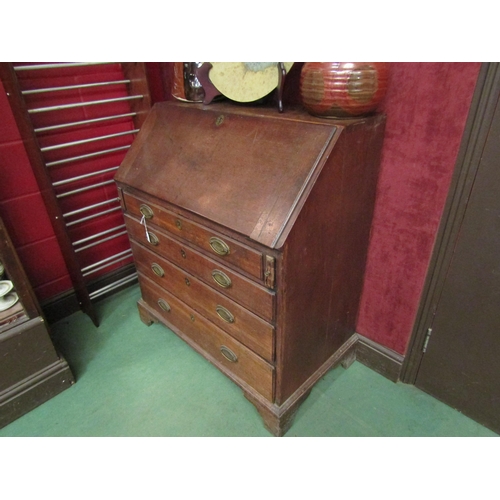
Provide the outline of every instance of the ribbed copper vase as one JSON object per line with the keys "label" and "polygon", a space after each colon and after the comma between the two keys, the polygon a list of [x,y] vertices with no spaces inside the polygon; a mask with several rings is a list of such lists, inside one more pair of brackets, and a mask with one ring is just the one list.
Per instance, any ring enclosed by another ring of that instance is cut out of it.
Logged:
{"label": "ribbed copper vase", "polygon": [[308,62],[302,67],[300,83],[300,92],[303,105],[311,114],[319,116],[344,118],[360,116],[373,112],[385,96],[388,82],[388,63],[358,62],[354,63],[328,62]]}

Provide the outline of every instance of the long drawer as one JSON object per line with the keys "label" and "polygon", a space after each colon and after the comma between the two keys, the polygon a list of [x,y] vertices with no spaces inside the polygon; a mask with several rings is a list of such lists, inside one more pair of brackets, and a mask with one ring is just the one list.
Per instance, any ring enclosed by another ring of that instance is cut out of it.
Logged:
{"label": "long drawer", "polygon": [[200,314],[189,307],[183,302],[139,273],[139,279],[143,299],[167,325],[193,342],[212,357],[216,364],[225,368],[234,378],[242,380],[269,400],[273,401],[273,389],[274,367],[268,363],[242,344],[223,331]]}
{"label": "long drawer", "polygon": [[140,220],[143,216],[147,222],[155,225],[207,251],[215,258],[244,271],[261,281],[264,281],[264,257],[262,253],[215,231],[204,227],[190,220],[153,203],[140,199],[123,191],[123,198],[126,211]]}
{"label": "long drawer", "polygon": [[146,262],[153,276],[163,278],[165,274],[165,268],[168,264],[167,260],[173,262],[190,274],[197,277],[222,294],[237,302],[268,321],[274,321],[274,308],[275,294],[262,286],[207,258],[203,255],[173,240],[162,248],[161,256],[157,253],[145,248],[131,239],[131,245],[134,256],[136,262]]}
{"label": "long drawer", "polygon": [[274,326],[263,320],[235,302],[208,286],[198,279],[177,266],[167,261],[162,262],[162,267],[165,271],[164,276],[158,276],[143,261],[137,261],[137,267],[138,271],[180,299],[188,305],[202,314],[218,326],[268,361],[272,362],[274,357]]}

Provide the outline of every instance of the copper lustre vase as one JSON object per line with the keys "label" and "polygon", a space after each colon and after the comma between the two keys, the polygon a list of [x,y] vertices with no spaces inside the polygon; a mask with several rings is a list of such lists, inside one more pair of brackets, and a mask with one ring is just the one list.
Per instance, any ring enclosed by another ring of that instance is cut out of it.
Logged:
{"label": "copper lustre vase", "polygon": [[372,62],[309,62],[304,64],[301,71],[300,86],[300,92],[303,105],[309,113],[318,116],[336,118],[346,118],[362,116],[374,112],[385,96],[388,82],[388,63]]}

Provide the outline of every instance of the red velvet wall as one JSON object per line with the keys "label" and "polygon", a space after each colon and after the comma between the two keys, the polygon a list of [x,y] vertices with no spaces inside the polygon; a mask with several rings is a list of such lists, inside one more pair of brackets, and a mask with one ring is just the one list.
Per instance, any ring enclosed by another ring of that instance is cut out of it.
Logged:
{"label": "red velvet wall", "polygon": [[[379,189],[367,266],[367,273],[357,330],[361,334],[404,355],[411,333],[436,235],[480,66],[480,63],[392,63],[390,87],[382,108],[388,116]],[[6,222],[37,294],[42,301],[70,288],[71,284],[45,212],[3,90],[0,85],[0,213]],[[168,98],[169,63],[147,63],[153,101]],[[297,70],[287,81],[289,101],[294,101],[298,91]]]}
{"label": "red velvet wall", "polygon": [[383,107],[388,117],[376,206],[363,295],[357,330],[361,334],[404,355],[410,337],[444,205],[481,63],[396,63],[392,65],[390,86]]}

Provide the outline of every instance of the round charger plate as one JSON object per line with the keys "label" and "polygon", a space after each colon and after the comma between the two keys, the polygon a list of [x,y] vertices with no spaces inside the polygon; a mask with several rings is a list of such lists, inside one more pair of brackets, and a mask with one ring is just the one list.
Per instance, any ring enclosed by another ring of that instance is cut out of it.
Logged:
{"label": "round charger plate", "polygon": [[12,282],[7,280],[2,280],[4,281],[0,281],[0,297],[2,297],[8,293],[12,290],[13,286]]}
{"label": "round charger plate", "polygon": [[19,299],[17,293],[13,292],[9,294],[0,299],[0,312],[4,311],[8,309],[17,303]]}
{"label": "round charger plate", "polygon": [[[251,102],[256,101],[266,96],[275,89],[278,85],[279,78],[278,73],[278,63],[265,62],[263,63],[241,62],[211,62],[212,67],[209,72],[209,76],[210,80],[214,86],[221,94],[230,99],[237,102]],[[294,62],[285,62],[284,64],[287,74]]]}

